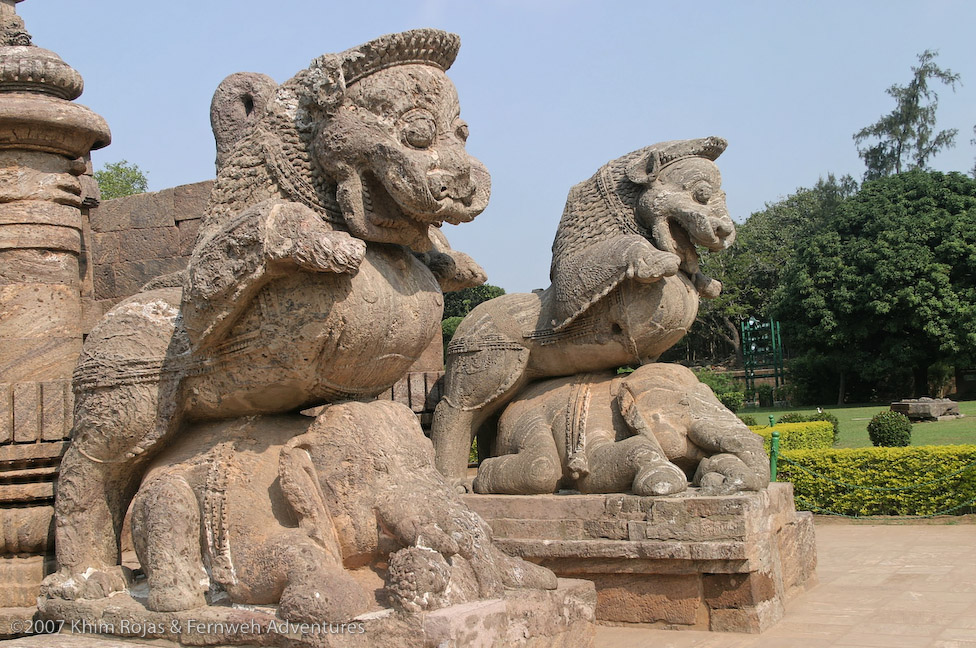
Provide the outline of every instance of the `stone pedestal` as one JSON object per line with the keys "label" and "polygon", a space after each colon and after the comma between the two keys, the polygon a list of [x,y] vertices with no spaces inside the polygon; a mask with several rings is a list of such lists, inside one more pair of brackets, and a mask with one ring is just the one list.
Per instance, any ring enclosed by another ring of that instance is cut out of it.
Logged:
{"label": "stone pedestal", "polygon": [[89,152],[108,144],[111,136],[103,119],[85,107],[71,102],[82,93],[82,77],[54,53],[34,46],[14,8],[16,0],[0,0],[0,527],[0,608],[10,608],[17,619],[27,613],[17,609],[35,605],[39,581],[53,568],[53,486],[58,465],[65,448],[72,421],[71,376],[83,339],[82,288],[86,262],[83,253],[85,210],[97,201],[97,190],[90,176]]}
{"label": "stone pedestal", "polygon": [[443,648],[486,646],[522,646],[530,648],[588,648],[594,646],[595,632],[593,610],[596,596],[592,584],[585,581],[561,579],[556,591],[509,591],[501,598],[456,605],[417,615],[399,615],[390,610],[364,615],[345,623],[289,624],[275,617],[275,608],[258,606],[223,607],[211,606],[178,613],[149,612],[137,591],[104,599],[74,601],[42,600],[41,614],[43,618],[68,619],[62,631],[146,640],[165,639],[182,646],[279,646],[291,648],[365,647],[380,646]]}
{"label": "stone pedestal", "polygon": [[597,590],[597,619],[603,622],[653,624],[669,628],[758,633],[772,626],[782,617],[785,602],[815,582],[816,553],[812,515],[794,510],[791,483],[772,483],[767,491],[729,496],[702,497],[694,490],[680,496],[658,498],[616,494],[604,495],[565,494],[524,496],[467,495],[464,502],[491,524],[497,543],[508,552],[549,568],[561,577],[593,580]]}
{"label": "stone pedestal", "polygon": [[933,399],[933,398],[924,397],[917,399],[908,399],[891,403],[890,407],[891,411],[898,412],[905,415],[913,422],[952,420],[963,416],[960,412],[958,403],[946,398]]}

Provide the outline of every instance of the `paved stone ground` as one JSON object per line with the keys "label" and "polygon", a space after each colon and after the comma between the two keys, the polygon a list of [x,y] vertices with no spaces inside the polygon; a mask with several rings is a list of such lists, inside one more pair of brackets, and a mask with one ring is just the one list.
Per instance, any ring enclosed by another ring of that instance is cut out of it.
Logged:
{"label": "paved stone ground", "polygon": [[[819,584],[790,602],[782,622],[761,635],[660,630],[646,627],[598,627],[597,647],[616,648],[976,648],[976,525],[971,517],[958,525],[885,525],[839,524],[818,520],[817,531]],[[168,642],[139,643],[50,635],[0,642],[1,648],[126,648],[138,645],[171,646]]]}
{"label": "paved stone ground", "polygon": [[601,626],[597,631],[598,647],[633,648],[976,648],[976,524],[952,525],[882,525],[840,524],[818,520],[816,524],[819,584],[788,603],[785,617],[775,626],[761,635],[660,630],[647,628]]}

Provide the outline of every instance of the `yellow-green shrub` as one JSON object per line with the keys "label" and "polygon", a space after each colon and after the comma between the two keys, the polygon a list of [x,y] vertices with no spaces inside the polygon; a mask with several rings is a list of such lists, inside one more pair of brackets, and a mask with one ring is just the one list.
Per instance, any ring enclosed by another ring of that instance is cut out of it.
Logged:
{"label": "yellow-green shrub", "polygon": [[806,450],[795,450],[782,453],[778,466],[778,481],[793,482],[797,509],[854,516],[877,515],[917,516],[944,512],[958,514],[976,511],[976,503],[949,511],[976,498],[976,445],[954,445],[948,446],[889,447]]}
{"label": "yellow-green shrub", "polygon": [[780,451],[791,450],[831,448],[833,441],[833,426],[828,421],[809,421],[794,423],[781,423],[772,428],[768,426],[750,426],[751,430],[763,437],[765,449],[768,455],[770,450],[772,431],[778,431],[780,436]]}

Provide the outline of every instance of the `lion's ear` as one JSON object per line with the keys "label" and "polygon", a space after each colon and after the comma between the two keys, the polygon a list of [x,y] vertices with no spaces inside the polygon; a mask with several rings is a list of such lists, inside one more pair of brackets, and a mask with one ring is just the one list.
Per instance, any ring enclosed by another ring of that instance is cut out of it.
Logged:
{"label": "lion's ear", "polygon": [[629,180],[641,186],[646,186],[652,183],[656,177],[660,167],[660,152],[656,150],[646,150],[633,162],[626,169],[626,174]]}
{"label": "lion's ear", "polygon": [[308,70],[306,79],[310,92],[309,100],[320,109],[328,113],[334,112],[341,104],[345,95],[346,85],[340,57],[333,55],[324,55],[313,60]]}

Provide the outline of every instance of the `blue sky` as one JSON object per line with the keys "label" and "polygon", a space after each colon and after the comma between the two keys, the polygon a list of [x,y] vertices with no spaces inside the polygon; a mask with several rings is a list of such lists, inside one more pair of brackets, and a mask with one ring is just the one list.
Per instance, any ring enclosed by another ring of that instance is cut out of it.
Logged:
{"label": "blue sky", "polygon": [[167,2],[28,0],[16,6],[38,46],[54,50],[83,75],[87,89],[79,101],[104,116],[113,131],[113,145],[92,155],[96,167],[125,158],[146,171],[152,191],[214,177],[214,145],[209,123],[209,104],[214,89],[226,75],[240,71],[264,72],[281,83],[322,53],[340,51],[385,33],[426,26],[454,31],[462,37],[461,51],[451,71],[471,133],[467,148],[487,165],[493,176],[492,204],[473,223],[444,228],[454,246],[473,255],[487,269],[490,282],[513,292],[548,286],[550,247],[568,189],[610,159],[658,141],[719,134],[731,143],[719,161],[732,214],[736,221],[828,173],[862,175],[863,167],[850,136],[894,107],[884,90],[893,83],[907,83],[917,54],[927,48],[941,51],[937,62],[963,76],[955,93],[940,87],[939,128],[959,128],[956,148],[932,160],[937,170],[971,170],[976,150],[970,142],[976,120],[976,3],[966,0],[787,1],[591,2],[564,0],[399,1],[251,0],[171,0]]}

